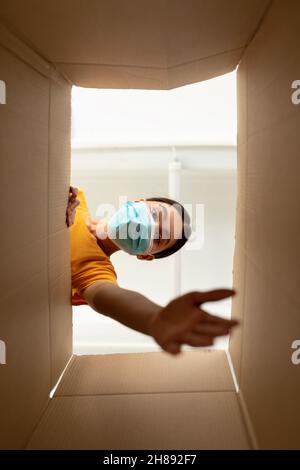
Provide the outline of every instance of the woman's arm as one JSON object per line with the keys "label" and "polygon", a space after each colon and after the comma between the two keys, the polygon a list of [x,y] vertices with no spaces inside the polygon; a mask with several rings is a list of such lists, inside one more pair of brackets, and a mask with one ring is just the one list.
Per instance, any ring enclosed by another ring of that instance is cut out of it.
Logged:
{"label": "woman's arm", "polygon": [[84,290],[81,294],[92,308],[98,312],[106,315],[133,329],[153,337],[156,342],[166,351],[172,354],[179,353],[183,344],[194,346],[212,346],[215,337],[229,334],[231,328],[237,325],[236,321],[228,320],[209,314],[202,309],[202,303],[221,300],[234,295],[234,291],[227,289],[223,289],[205,292],[191,292],[174,299],[165,307],[156,304],[144,296],[134,291],[124,289],[115,284],[108,282],[96,282]]}
{"label": "woman's arm", "polygon": [[85,289],[83,293],[81,294],[91,307],[98,312],[106,315],[133,329],[148,335],[150,334],[149,325],[155,314],[160,311],[162,307],[154,303],[142,295],[134,291],[124,289],[113,283],[109,282],[95,282],[93,285]]}

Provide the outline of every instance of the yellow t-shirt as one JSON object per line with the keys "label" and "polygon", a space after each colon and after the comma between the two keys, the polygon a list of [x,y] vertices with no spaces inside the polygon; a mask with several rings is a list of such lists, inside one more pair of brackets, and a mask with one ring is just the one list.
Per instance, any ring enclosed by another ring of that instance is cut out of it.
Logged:
{"label": "yellow t-shirt", "polygon": [[105,254],[88,228],[86,224],[86,219],[90,216],[89,212],[83,191],[79,189],[77,198],[81,204],[76,208],[76,212],[74,224],[70,227],[71,239],[71,262],[72,284],[72,305],[82,305],[87,303],[80,294],[83,290],[97,281],[108,281],[117,284],[117,276],[109,256]]}

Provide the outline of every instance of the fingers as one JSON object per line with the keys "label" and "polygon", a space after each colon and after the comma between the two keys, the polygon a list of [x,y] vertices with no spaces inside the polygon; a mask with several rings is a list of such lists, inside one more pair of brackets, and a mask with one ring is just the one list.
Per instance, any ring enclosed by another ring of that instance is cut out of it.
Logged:
{"label": "fingers", "polygon": [[78,192],[77,188],[70,187],[70,192],[69,196],[68,205],[66,213],[66,222],[68,227],[74,223],[75,217],[76,207],[80,206],[80,202],[76,197],[78,193]]}
{"label": "fingers", "polygon": [[76,199],[74,200],[70,203],[68,207],[70,208],[68,209],[75,209],[79,204],[80,206],[80,201]]}
{"label": "fingers", "polygon": [[181,349],[181,345],[185,344],[190,346],[197,347],[207,347],[213,345],[214,338],[210,336],[206,335],[202,335],[195,332],[187,332],[180,338],[180,343],[175,341],[169,342],[164,346],[164,350],[174,355],[180,353]]}
{"label": "fingers", "polygon": [[73,197],[70,197],[68,201],[68,205],[69,209],[71,207],[77,207],[80,203],[80,202],[75,196],[75,200]]}
{"label": "fingers", "polygon": [[201,321],[205,323],[213,324],[217,324],[224,327],[230,328],[235,326],[239,323],[237,320],[227,319],[217,316],[208,313],[201,309],[199,311],[201,314]]}
{"label": "fingers", "polygon": [[69,226],[73,224],[75,220],[75,212],[73,211],[71,212],[67,211],[67,225]]}
{"label": "fingers", "polygon": [[199,291],[192,292],[188,294],[187,295],[191,297],[192,302],[196,305],[200,305],[206,302],[212,302],[222,300],[231,297],[235,295],[235,291],[231,289],[216,289],[218,290],[214,290],[203,292],[197,292]]}
{"label": "fingers", "polygon": [[70,187],[69,194],[68,203],[69,205],[76,201],[78,202],[77,205],[79,204],[79,201],[77,200],[78,190],[77,188]]}
{"label": "fingers", "polygon": [[73,210],[75,210],[78,205],[80,205],[80,201],[76,198],[76,194],[70,194],[69,197],[68,203],[68,207],[67,209],[68,211]]}
{"label": "fingers", "polygon": [[185,344],[196,347],[205,347],[213,345],[213,337],[208,335],[203,334],[199,334],[195,332],[189,332],[184,335],[183,334],[182,340],[183,344]]}
{"label": "fingers", "polygon": [[74,187],[70,186],[70,188],[69,192],[71,193],[72,197],[76,198],[76,197],[78,194],[78,189]]}
{"label": "fingers", "polygon": [[77,199],[73,200],[75,199],[73,199],[69,201],[68,205],[68,209],[75,209],[80,203],[81,202]]}
{"label": "fingers", "polygon": [[203,335],[207,335],[211,337],[228,335],[230,332],[230,326],[225,324],[214,323],[208,324],[210,323],[200,323],[194,327],[194,332]]}
{"label": "fingers", "polygon": [[73,203],[69,204],[68,208],[67,209],[67,217],[75,217],[75,212],[76,208],[79,204],[79,201],[74,201]]}

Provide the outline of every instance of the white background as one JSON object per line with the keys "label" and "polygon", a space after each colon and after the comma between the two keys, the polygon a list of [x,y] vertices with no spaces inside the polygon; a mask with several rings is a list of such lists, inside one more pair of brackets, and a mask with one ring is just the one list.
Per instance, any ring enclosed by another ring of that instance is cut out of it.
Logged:
{"label": "white background", "polygon": [[[231,286],[232,280],[236,194],[236,94],[235,72],[215,79],[169,91],[119,90],[97,90],[73,88],[72,184],[84,189],[91,212],[94,216],[99,203],[112,203],[117,207],[119,195],[131,198],[158,196],[168,196],[168,166],[175,153],[182,166],[180,181],[180,202],[195,205],[201,203],[204,207],[204,243],[202,249],[192,250],[188,246],[181,251],[181,292]],[[74,354],[83,354],[157,350],[158,348],[152,339],[131,330],[104,316],[92,311],[89,307],[82,306],[73,308],[74,336]],[[119,284],[123,287],[139,291],[154,301],[164,305],[176,294],[174,290],[174,257],[149,262],[141,261],[120,251],[111,257],[118,275]],[[208,306],[209,310],[229,317],[230,311],[230,301]],[[226,347],[228,341],[224,338],[217,342],[217,347]],[[194,209],[192,216],[195,225]]]}

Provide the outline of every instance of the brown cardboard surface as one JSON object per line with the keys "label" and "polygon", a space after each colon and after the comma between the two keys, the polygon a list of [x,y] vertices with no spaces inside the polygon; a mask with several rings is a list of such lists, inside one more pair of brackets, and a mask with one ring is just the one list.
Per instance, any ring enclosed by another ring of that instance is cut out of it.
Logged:
{"label": "brown cardboard surface", "polygon": [[241,391],[249,413],[260,448],[300,448],[300,411],[299,404],[300,374],[298,368],[291,363],[292,341],[300,338],[299,295],[299,258],[299,235],[300,229],[299,212],[300,189],[299,184],[300,108],[291,102],[291,83],[300,76],[299,55],[300,45],[299,28],[300,6],[299,2],[291,0],[286,2],[275,1],[261,27],[242,60],[238,73],[238,79],[240,83],[238,99],[246,113],[239,115],[239,129],[246,129],[246,138],[239,142],[238,157],[246,171],[238,175],[241,180],[239,197],[244,202],[238,206],[237,248],[239,255],[235,256],[235,284],[240,293],[241,298],[238,304],[234,304],[234,316],[239,315],[243,320],[243,337],[233,335],[230,347],[235,368],[239,372]]}
{"label": "brown cardboard surface", "polygon": [[73,83],[83,86],[118,88],[150,88],[165,89],[210,78],[233,70],[237,65],[243,49],[252,37],[270,0],[212,0],[208,2],[196,0],[172,0],[160,1],[134,0],[127,2],[120,0],[111,0],[110,2],[73,0],[71,5],[68,0],[53,0],[42,4],[36,0],[2,0],[1,9],[1,18],[17,35],[37,51],[40,55],[56,65]]}
{"label": "brown cardboard surface", "polygon": [[[249,448],[249,443],[239,402],[244,404],[260,448],[300,448],[299,367],[291,364],[292,342],[300,338],[299,303],[299,237],[300,107],[291,103],[291,83],[300,76],[299,1],[237,0],[202,2],[191,0],[110,2],[56,0],[42,3],[38,0],[2,0],[0,15],[7,27],[0,25],[0,49],[1,79],[7,84],[7,104],[0,107],[0,136],[2,164],[0,210],[4,228],[1,232],[1,262],[0,331],[7,348],[7,364],[0,368],[0,448],[23,448],[30,438],[29,448],[226,448]],[[234,333],[230,342],[230,350],[241,390],[241,401],[234,390],[224,352],[200,351],[174,358],[162,353],[73,358],[56,395],[49,403],[49,393],[71,355],[71,324],[68,231],[65,226],[65,210],[69,185],[70,129],[70,85],[59,76],[58,69],[72,81],[83,86],[166,89],[206,79],[234,69],[244,53],[238,72],[238,198],[234,282],[239,294],[233,301],[233,316],[242,320],[242,328]],[[47,405],[46,411],[32,437],[33,431]]]}
{"label": "brown cardboard surface", "polygon": [[[234,366],[234,371],[239,385],[240,384],[241,376],[242,348],[242,344],[244,331],[244,314],[245,290],[246,256],[245,250],[236,238],[234,258],[233,281],[233,285],[237,292],[237,294],[232,301],[232,318],[238,320],[240,323],[239,327],[235,329],[235,331],[231,332],[229,340],[229,351],[232,362]],[[239,221],[240,225],[243,221]]]}
{"label": "brown cardboard surface", "polygon": [[1,164],[0,180],[1,194],[0,203],[1,225],[1,267],[0,330],[1,340],[6,342],[6,364],[0,368],[0,448],[23,448],[48,400],[50,381],[49,328],[47,257],[47,206],[48,142],[48,111],[49,89],[48,80],[28,66],[0,45],[1,78],[6,82],[7,90],[6,104],[0,106],[0,120]]}
{"label": "brown cardboard surface", "polygon": [[48,180],[49,190],[48,209],[49,213],[48,228],[48,245],[49,299],[50,323],[51,369],[51,387],[55,385],[72,353],[72,313],[70,301],[71,291],[70,256],[69,239],[70,235],[65,223],[65,214],[68,197],[70,176],[70,149],[71,87],[64,80],[52,79],[50,84],[49,133],[49,157]]}
{"label": "brown cardboard surface", "polygon": [[232,300],[232,318],[237,319],[240,323],[240,327],[233,331],[230,336],[229,347],[230,354],[234,365],[235,372],[238,382],[240,382],[241,374],[242,340],[244,328],[243,329],[244,312],[245,290],[246,256],[245,248],[246,244],[246,219],[245,210],[247,187],[247,118],[248,114],[247,103],[247,70],[246,65],[248,60],[244,57],[238,68],[237,81],[237,117],[238,121],[237,138],[238,149],[237,162],[237,196],[236,217],[235,240],[235,248],[233,264],[233,284],[238,293]]}
{"label": "brown cardboard surface", "polygon": [[[68,139],[69,131],[70,86],[63,102],[63,93],[58,94],[56,86],[62,88],[64,84],[48,80],[51,75],[56,80],[57,74],[41,59],[0,25],[0,61],[1,79],[6,82],[7,95],[6,104],[0,108],[1,176],[1,189],[0,210],[2,223],[1,238],[1,266],[0,331],[1,340],[5,341],[7,354],[6,363],[0,370],[0,448],[23,448],[48,401],[51,387],[51,361],[53,372],[52,384],[56,381],[71,354],[71,327],[70,284],[68,250],[68,230],[63,226],[69,181]],[[60,196],[60,207],[55,207],[52,195],[64,186],[64,202]],[[59,244],[56,219],[60,221],[60,242]],[[65,257],[54,252],[63,248],[66,253]],[[50,88],[52,88],[52,103],[50,107]],[[59,115],[63,125],[59,128]],[[50,345],[51,333],[52,337],[52,352]],[[49,218],[49,205],[52,211]]]}
{"label": "brown cardboard surface", "polygon": [[49,287],[50,328],[51,364],[51,388],[53,388],[57,382],[67,363],[71,356],[72,350],[72,312],[70,306],[70,299],[69,295],[70,289],[70,276],[68,272],[66,272],[53,281]]}
{"label": "brown cardboard surface", "polygon": [[251,418],[257,439],[260,448],[300,448],[299,436],[300,410],[299,396],[300,380],[298,366],[292,364],[291,357],[293,351],[291,345],[295,338],[299,338],[299,306],[285,296],[280,285],[263,273],[262,269],[248,261],[247,276],[248,289],[254,290],[255,296],[246,296],[243,344],[242,366],[241,371],[241,390]]}
{"label": "brown cardboard surface", "polygon": [[49,323],[48,313],[47,278],[47,271],[45,270],[25,281],[10,294],[2,297],[0,301],[0,324],[1,338],[6,344],[6,364],[0,367],[0,449],[24,448],[39,418],[49,399],[50,379]]}
{"label": "brown cardboard surface", "polygon": [[156,353],[140,353],[93,356],[77,356],[73,357],[50,403],[29,444],[28,449],[219,449],[243,449],[250,448],[248,436],[236,394],[225,351],[219,350],[199,350],[186,352],[177,357],[172,357],[162,352]]}
{"label": "brown cardboard surface", "polygon": [[48,408],[28,445],[28,449],[200,449],[249,449],[249,443],[235,392],[201,392],[179,393],[168,393],[142,394],[61,397],[57,397],[52,399]]}
{"label": "brown cardboard surface", "polygon": [[129,66],[123,66],[120,68],[115,66],[103,65],[68,64],[68,63],[59,64],[59,69],[66,76],[70,78],[75,85],[93,88],[119,88],[166,89],[170,89],[208,79],[230,72],[235,69],[243,51],[243,48],[238,48],[231,51],[225,52],[190,63],[176,65],[167,69],[151,67],[143,67],[133,68]]}
{"label": "brown cardboard surface", "polygon": [[54,67],[48,62],[44,60],[41,56],[37,54],[21,40],[6,27],[0,20],[0,43],[8,50],[14,53],[17,57],[44,76],[49,77],[54,71]]}
{"label": "brown cardboard surface", "polygon": [[225,351],[219,350],[201,350],[185,352],[175,358],[163,352],[81,356],[74,357],[56,391],[55,396],[76,395],[122,394],[133,393],[153,393],[173,391],[179,392],[184,391],[234,391],[234,386]]}

